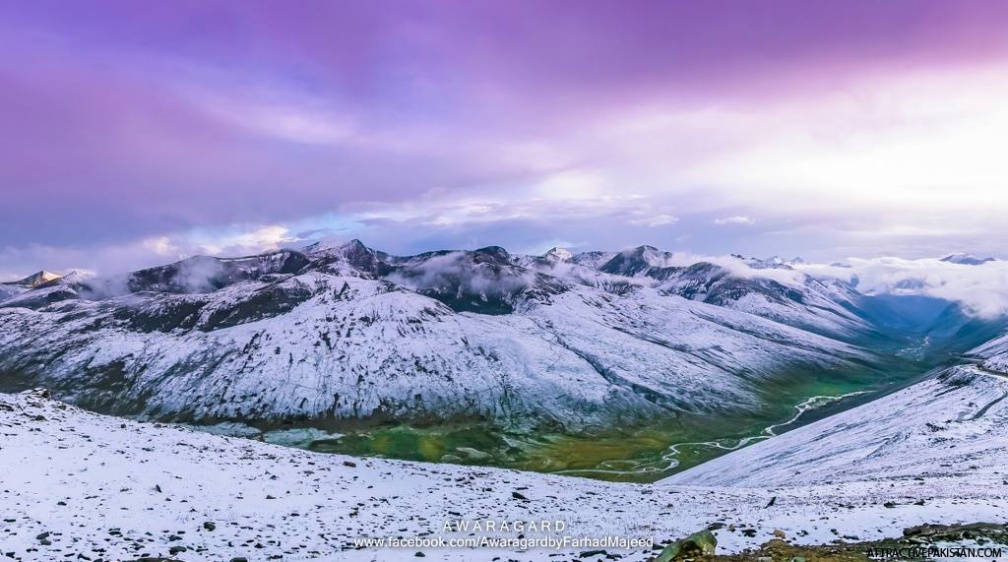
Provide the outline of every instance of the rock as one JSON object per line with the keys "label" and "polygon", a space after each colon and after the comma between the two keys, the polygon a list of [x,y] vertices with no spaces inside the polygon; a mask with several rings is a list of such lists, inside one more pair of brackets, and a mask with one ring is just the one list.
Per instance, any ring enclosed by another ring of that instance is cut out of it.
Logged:
{"label": "rock", "polygon": [[353,468],[357,466],[356,463],[355,463],[351,461],[343,461],[343,465],[347,467]]}
{"label": "rock", "polygon": [[217,528],[216,527],[215,523],[208,521],[203,523],[203,528],[208,531],[213,531]]}
{"label": "rock", "polygon": [[924,525],[904,529],[903,534],[905,537],[928,536],[935,534],[938,529],[934,526],[926,524]]}
{"label": "rock", "polygon": [[417,551],[414,556],[417,557],[425,557],[425,555],[423,552]]}
{"label": "rock", "polygon": [[50,532],[46,531],[36,536],[36,539],[41,541],[42,540],[46,539],[50,536]]}
{"label": "rock", "polygon": [[245,557],[235,557],[230,560],[230,562],[248,562],[248,559]]}
{"label": "rock", "polygon": [[694,558],[700,556],[714,556],[718,539],[709,530],[704,530],[668,545],[663,549],[654,562],[670,562],[674,560],[686,558]]}
{"label": "rock", "polygon": [[512,497],[515,499],[519,500],[528,501],[528,498],[527,498],[518,492],[512,492]]}
{"label": "rock", "polygon": [[464,459],[474,462],[488,462],[493,460],[493,456],[491,454],[469,447],[459,447],[455,450],[463,455]]}
{"label": "rock", "polygon": [[169,554],[174,556],[175,555],[179,553],[185,552],[188,550],[187,547],[183,546],[172,546],[169,550]]}

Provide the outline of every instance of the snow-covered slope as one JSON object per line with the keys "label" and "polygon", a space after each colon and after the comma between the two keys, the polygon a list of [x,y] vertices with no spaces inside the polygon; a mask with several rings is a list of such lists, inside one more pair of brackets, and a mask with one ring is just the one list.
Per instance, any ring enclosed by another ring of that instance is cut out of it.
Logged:
{"label": "snow-covered slope", "polygon": [[39,271],[39,272],[19,280],[0,283],[0,302],[26,291],[40,287],[58,280],[63,276],[58,274],[46,271]]}
{"label": "snow-covered slope", "polygon": [[792,268],[791,263],[779,259],[759,260],[739,256],[705,257],[661,251],[651,246],[642,246],[613,254],[600,253],[572,254],[552,250],[540,258],[524,258],[522,263],[531,268],[581,283],[613,289],[633,290],[639,286],[653,287],[664,295],[673,295],[737,310],[831,337],[849,341],[877,335],[861,309],[863,297],[847,284],[834,280],[819,280]]}
{"label": "snow-covered slope", "polygon": [[[401,560],[422,554],[427,560],[599,561],[614,553],[629,561],[645,561],[654,550],[632,549],[578,547],[542,548],[355,548],[355,538],[483,539],[598,538],[608,536],[654,540],[660,544],[717,523],[718,552],[734,552],[764,543],[778,530],[797,543],[824,544],[840,537],[868,540],[900,535],[903,528],[928,522],[1003,521],[1008,503],[1001,492],[1005,461],[976,470],[958,466],[930,468],[922,480],[906,477],[791,486],[764,490],[609,483],[531,473],[326,455],[155,424],[132,422],[85,412],[34,394],[0,395],[0,545],[15,560],[99,559],[124,560],[175,553],[186,562],[217,561],[246,556],[249,560]],[[563,532],[444,531],[445,522],[563,522]],[[787,473],[787,469],[749,462],[745,469],[757,475]],[[759,446],[734,453],[744,456]]]}
{"label": "snow-covered slope", "polygon": [[663,483],[670,484],[759,487],[764,488],[795,485],[863,481],[918,481],[929,489],[939,487],[954,490],[985,489],[1005,490],[1004,476],[1008,461],[1008,374],[985,367],[964,365],[946,370],[940,374],[891,395],[802,427],[672,476]]}
{"label": "snow-covered slope", "polygon": [[59,274],[43,270],[22,279],[13,282],[3,283],[6,285],[14,285],[29,288],[35,288],[41,286],[59,279],[63,277]]}
{"label": "snow-covered slope", "polygon": [[1008,333],[1004,333],[999,337],[995,338],[971,351],[968,355],[978,360],[981,364],[981,367],[990,370],[1008,373]]}
{"label": "snow-covered slope", "polygon": [[4,284],[0,284],[0,301],[4,301],[24,291],[22,288],[11,285]]}
{"label": "snow-covered slope", "polygon": [[[834,311],[844,309],[826,288],[811,285],[778,303],[764,294],[785,285],[741,284],[722,274],[712,284],[725,298],[715,303],[685,299],[661,287],[653,266],[669,256],[651,249],[610,256],[597,270],[577,263],[597,263],[607,256],[514,257],[496,246],[469,252],[436,252],[408,257],[391,256],[354,242],[339,247],[320,246],[237,259],[196,258],[114,279],[80,279],[54,283],[0,303],[0,385],[9,390],[44,385],[64,398],[99,411],[187,421],[292,418],[438,419],[477,418],[524,425],[546,422],[572,429],[598,425],[630,425],[680,411],[738,411],[756,407],[761,382],[802,373],[861,369],[878,358],[850,344],[803,328],[803,319],[828,315],[830,327],[856,330],[858,319]],[[805,278],[789,270],[784,277]]]}

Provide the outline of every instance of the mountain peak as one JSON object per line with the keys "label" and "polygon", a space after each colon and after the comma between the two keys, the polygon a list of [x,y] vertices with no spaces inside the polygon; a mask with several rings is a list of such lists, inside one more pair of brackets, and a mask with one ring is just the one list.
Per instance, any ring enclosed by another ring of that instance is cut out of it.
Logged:
{"label": "mountain peak", "polygon": [[8,283],[11,285],[18,285],[29,288],[35,288],[57,280],[63,277],[62,275],[44,270],[42,270],[23,279]]}
{"label": "mountain peak", "polygon": [[355,238],[348,241],[341,237],[330,236],[318,240],[301,248],[302,252],[308,254],[336,251],[358,250],[362,248],[367,248],[360,240]]}
{"label": "mountain peak", "polygon": [[644,245],[625,250],[618,254],[600,267],[600,271],[607,273],[632,276],[654,267],[665,267],[668,255],[657,248],[649,245]]}
{"label": "mountain peak", "polygon": [[944,262],[962,265],[979,265],[996,260],[992,257],[980,258],[974,255],[965,253],[951,253],[940,259]]}
{"label": "mountain peak", "polygon": [[570,261],[573,257],[573,253],[569,249],[557,247],[554,247],[547,251],[543,256],[543,257],[556,260],[557,261]]}
{"label": "mountain peak", "polygon": [[340,246],[341,249],[348,251],[353,251],[370,250],[363,242],[355,238],[351,240]]}
{"label": "mountain peak", "polygon": [[506,249],[500,246],[487,246],[489,247],[480,248],[474,251],[477,261],[481,261],[485,259],[490,262],[504,265],[510,262],[510,254]]}

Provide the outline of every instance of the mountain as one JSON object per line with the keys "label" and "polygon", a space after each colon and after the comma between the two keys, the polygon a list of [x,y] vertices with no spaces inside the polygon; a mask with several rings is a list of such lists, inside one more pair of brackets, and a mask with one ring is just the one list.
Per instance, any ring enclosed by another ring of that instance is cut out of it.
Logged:
{"label": "mountain", "polygon": [[[15,558],[61,557],[86,550],[117,558],[178,555],[197,559],[318,555],[390,527],[403,536],[473,537],[471,531],[443,531],[455,505],[477,506],[484,521],[564,520],[574,534],[597,537],[626,534],[626,519],[611,514],[633,514],[642,533],[664,544],[706,527],[716,536],[719,552],[741,553],[783,534],[791,544],[846,542],[861,555],[868,541],[907,535],[900,546],[937,543],[993,546],[969,528],[940,529],[937,525],[1003,520],[1008,418],[1008,333],[1004,319],[980,319],[959,305],[933,298],[901,295],[865,296],[843,282],[811,278],[783,262],[737,258],[693,258],[644,246],[617,253],[552,251],[540,256],[514,255],[499,247],[394,257],[354,241],[233,259],[197,257],[112,278],[73,274],[0,299],[0,391],[50,387],[0,398],[2,491],[9,528],[4,550]],[[648,440],[664,462],[683,463],[684,471],[648,486],[501,470],[330,455],[91,413],[53,400],[49,393],[87,408],[162,421],[253,423],[250,436],[302,424],[383,430],[381,455],[396,456],[407,441],[447,459],[483,454],[464,443],[430,439],[437,432],[515,447],[521,435],[549,447],[563,442],[562,432],[584,432],[591,438],[575,444],[604,457],[597,467],[614,472],[637,461],[601,438],[603,428],[628,430],[622,441]],[[714,438],[684,438],[668,446],[647,423],[666,419],[699,421]],[[612,557],[606,551],[565,548],[527,550],[528,560]],[[362,548],[340,551],[347,560],[400,559],[403,551]],[[519,547],[456,551],[457,559],[496,560]],[[497,423],[508,431],[490,437],[464,421]],[[67,518],[67,508],[101,506],[90,519]],[[627,561],[651,559],[658,550],[641,548],[621,553]],[[762,432],[741,431],[733,419],[762,423]],[[920,350],[920,361],[903,361],[901,345]],[[418,438],[400,423],[435,429]],[[413,557],[444,555],[417,547]],[[337,519],[340,524],[321,534],[318,526]],[[1003,537],[1003,524],[986,525]]]}
{"label": "mountain", "polygon": [[22,279],[14,281],[0,283],[0,301],[2,301],[29,290],[50,284],[59,280],[61,275],[43,270]]}
{"label": "mountain", "polygon": [[354,241],[343,245],[318,245],[237,259],[197,257],[115,278],[83,278],[33,289],[0,302],[0,388],[12,390],[44,385],[66,400],[103,412],[206,423],[225,420],[360,420],[368,423],[485,420],[511,428],[552,427],[565,431],[634,426],[685,414],[760,411],[768,385],[809,383],[829,371],[838,378],[884,368],[888,360],[854,344],[872,326],[849,311],[850,289],[827,286],[788,269],[780,280],[711,264],[673,265],[671,255],[646,246],[615,254],[516,256],[499,247],[394,257]]}
{"label": "mountain", "polygon": [[665,295],[675,295],[692,300],[741,311],[842,341],[863,341],[866,337],[879,338],[862,301],[865,297],[848,285],[836,280],[819,280],[793,269],[789,263],[778,259],[756,260],[735,256],[712,261],[663,251],[651,246],[640,246],[617,253],[592,252],[572,255],[562,260],[556,259],[552,249],[544,257],[522,261],[524,266],[568,279],[575,283],[592,284],[610,291],[631,291],[640,286],[650,287]]}
{"label": "mountain", "polygon": [[11,285],[31,289],[38,287],[57,280],[63,277],[59,274],[50,272],[43,270],[20,280],[4,283],[4,285]]}
{"label": "mountain", "polygon": [[1008,343],[1002,338],[974,351],[988,358],[982,365],[962,364],[940,371],[911,386],[868,403],[807,425],[677,474],[664,481],[667,485],[769,487],[802,485],[837,484],[845,482],[918,480],[921,484],[944,480],[941,486],[964,493],[989,486],[996,488],[1004,485],[998,471],[1003,470],[1008,447],[1008,360]]}
{"label": "mountain", "polygon": [[940,260],[944,262],[965,265],[981,265],[989,262],[996,261],[995,259],[990,257],[984,258],[980,258],[971,254],[959,253],[953,253],[945,256]]}
{"label": "mountain", "polygon": [[20,288],[5,284],[0,284],[0,301],[5,300],[23,291]]}

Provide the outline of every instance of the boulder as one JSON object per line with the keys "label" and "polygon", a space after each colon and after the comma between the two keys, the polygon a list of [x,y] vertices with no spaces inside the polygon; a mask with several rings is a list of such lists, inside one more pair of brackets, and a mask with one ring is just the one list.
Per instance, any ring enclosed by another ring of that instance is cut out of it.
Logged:
{"label": "boulder", "polygon": [[713,556],[716,550],[717,540],[713,533],[707,529],[693,534],[685,538],[674,542],[665,547],[653,562],[668,562],[701,556]]}

